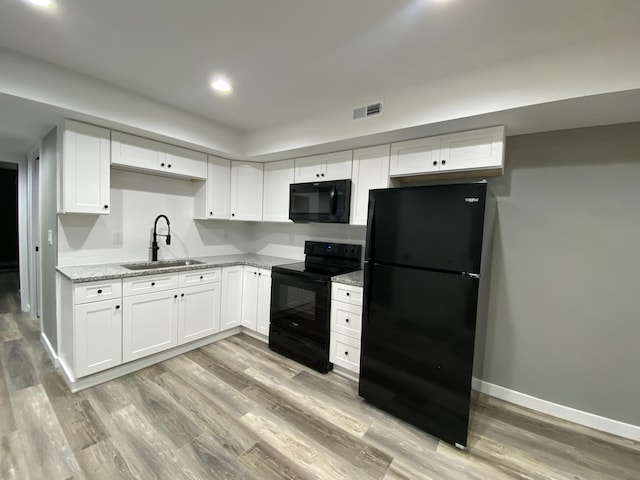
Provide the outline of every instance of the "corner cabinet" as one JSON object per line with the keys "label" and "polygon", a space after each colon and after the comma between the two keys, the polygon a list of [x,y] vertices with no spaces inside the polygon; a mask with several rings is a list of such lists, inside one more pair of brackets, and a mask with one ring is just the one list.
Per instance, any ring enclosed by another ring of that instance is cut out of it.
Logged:
{"label": "corner cabinet", "polygon": [[231,199],[230,206],[231,214],[230,219],[241,221],[262,221],[263,175],[263,163],[231,161]]}
{"label": "corner cabinet", "polygon": [[289,218],[289,204],[290,184],[294,183],[294,160],[284,160],[264,164],[263,203],[263,216],[262,220],[266,222],[292,222]]}
{"label": "corner cabinet", "polygon": [[59,172],[60,180],[60,193],[58,209],[59,213],[109,214],[110,200],[110,131],[107,129],[68,120],[64,122],[62,138],[62,158]]}
{"label": "corner cabinet", "polygon": [[367,225],[367,220],[369,194],[369,190],[373,189],[386,188],[389,186],[389,168],[390,148],[389,144],[380,146],[358,149],[353,151],[353,165],[351,202],[350,223],[356,225]]}
{"label": "corner cabinet", "polygon": [[494,127],[395,143],[391,145],[390,177],[396,177],[450,173],[456,173],[462,176],[485,175],[502,175],[504,166],[504,154],[505,132],[504,126]]}
{"label": "corner cabinet", "polygon": [[201,185],[195,196],[195,218],[200,219],[223,219],[228,220],[230,216],[231,166],[231,161],[226,159],[214,156],[208,156],[207,179],[204,185]]}
{"label": "corner cabinet", "polygon": [[222,288],[221,311],[221,332],[241,325],[242,304],[243,294],[243,278],[244,266],[236,266],[222,267]]}

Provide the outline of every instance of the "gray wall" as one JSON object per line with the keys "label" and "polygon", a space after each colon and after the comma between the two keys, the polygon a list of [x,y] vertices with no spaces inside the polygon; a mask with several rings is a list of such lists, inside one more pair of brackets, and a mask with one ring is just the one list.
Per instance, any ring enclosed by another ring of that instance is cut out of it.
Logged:
{"label": "gray wall", "polygon": [[498,214],[494,243],[487,338],[483,376],[486,381],[543,399],[635,425],[640,425],[640,217],[640,123],[508,137],[505,176],[489,180],[498,202]]}
{"label": "gray wall", "polygon": [[[57,232],[57,129],[53,128],[43,139],[40,160],[40,195],[41,233],[40,246],[42,266],[42,302],[41,315],[43,332],[49,341],[53,349],[57,352],[56,300],[56,280],[57,248],[56,244]],[[48,229],[53,231],[54,245],[48,245],[47,236]]]}

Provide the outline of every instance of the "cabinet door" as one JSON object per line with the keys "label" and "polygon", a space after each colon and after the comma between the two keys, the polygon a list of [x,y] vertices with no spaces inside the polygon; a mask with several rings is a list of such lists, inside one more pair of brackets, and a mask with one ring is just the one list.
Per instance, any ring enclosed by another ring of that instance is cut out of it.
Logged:
{"label": "cabinet door", "polygon": [[123,361],[127,362],[177,346],[178,290],[170,290],[138,295],[123,298],[123,333],[122,337],[123,349]]}
{"label": "cabinet door", "polygon": [[349,150],[347,151],[337,152],[323,155],[323,169],[324,175],[323,180],[333,180],[350,179],[352,174],[352,158],[353,152]]}
{"label": "cabinet door", "polygon": [[290,184],[294,183],[294,160],[286,160],[282,161],[266,163],[264,167],[263,217],[263,221],[282,222],[290,222],[289,217],[289,200]]}
{"label": "cabinet door", "polygon": [[391,144],[391,148],[390,167],[389,172],[390,176],[414,175],[437,172],[440,168],[440,148],[441,136],[433,137],[402,142]]}
{"label": "cabinet door", "polygon": [[231,184],[231,161],[218,157],[212,156],[208,156],[208,168],[206,186],[206,213],[205,218],[216,219],[230,219]]}
{"label": "cabinet door", "polygon": [[295,170],[294,177],[295,183],[307,183],[321,180],[321,173],[323,173],[322,161],[322,155],[317,155],[313,156],[305,157],[295,159]]}
{"label": "cabinet door", "polygon": [[258,268],[252,267],[244,267],[243,286],[242,315],[242,326],[255,331],[257,330],[258,301]]}
{"label": "cabinet door", "polygon": [[198,152],[170,145],[166,145],[166,171],[171,174],[183,176],[195,179],[200,179],[205,180],[207,177],[207,155],[203,153]]}
{"label": "cabinet door", "polygon": [[121,298],[78,305],[75,307],[74,318],[74,337],[75,357],[74,374],[78,377],[89,375],[122,364],[122,317]]}
{"label": "cabinet door", "polygon": [[263,176],[263,165],[259,163],[247,162],[232,162],[231,171],[231,220],[256,221],[262,221]]}
{"label": "cabinet door", "polygon": [[221,310],[221,330],[223,331],[241,325],[241,318],[243,295],[243,266],[222,267],[222,287]]}
{"label": "cabinet door", "polygon": [[440,162],[440,171],[488,169],[497,169],[502,174],[504,151],[504,126],[496,127],[447,135],[442,135]]}
{"label": "cabinet door", "polygon": [[63,140],[62,181],[60,209],[61,213],[77,213],[108,214],[110,199],[110,131],[106,129],[71,121],[66,121]]}
{"label": "cabinet door", "polygon": [[220,304],[221,294],[220,283],[212,283],[181,288],[179,302],[178,329],[178,345],[183,344],[216,333],[220,331]]}
{"label": "cabinet door", "polygon": [[369,189],[387,188],[389,184],[389,167],[390,145],[378,146],[354,150],[353,155],[353,173],[352,177],[353,187],[351,201],[350,223],[358,225],[366,225],[368,208],[369,193]]}
{"label": "cabinet door", "polygon": [[111,137],[111,164],[117,166],[122,166],[137,169],[162,171],[164,169],[164,165],[166,161],[166,156],[165,152],[161,150],[158,142],[114,131]]}
{"label": "cabinet door", "polygon": [[271,270],[261,269],[258,272],[258,284],[257,313],[256,328],[257,332],[266,336],[269,336],[270,313],[271,291]]}

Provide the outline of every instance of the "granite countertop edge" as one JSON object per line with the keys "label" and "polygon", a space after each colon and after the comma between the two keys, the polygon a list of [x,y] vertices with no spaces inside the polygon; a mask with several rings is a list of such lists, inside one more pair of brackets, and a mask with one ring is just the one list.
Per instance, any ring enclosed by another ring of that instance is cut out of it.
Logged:
{"label": "granite countertop edge", "polygon": [[355,286],[359,287],[363,287],[364,283],[363,278],[363,274],[364,276],[363,270],[360,270],[352,272],[332,277],[332,282]]}
{"label": "granite countertop edge", "polygon": [[[270,269],[274,266],[297,262],[301,260],[257,254],[232,254],[226,255],[191,257],[188,260],[195,260],[204,263],[192,265],[176,266],[146,270],[130,270],[122,266],[124,264],[147,263],[143,261],[69,266],[59,266],[55,269],[63,276],[74,283],[82,283],[95,281],[171,273],[176,273],[188,271],[229,266],[253,266],[259,268]],[[187,259],[174,259],[178,260],[187,260]]]}

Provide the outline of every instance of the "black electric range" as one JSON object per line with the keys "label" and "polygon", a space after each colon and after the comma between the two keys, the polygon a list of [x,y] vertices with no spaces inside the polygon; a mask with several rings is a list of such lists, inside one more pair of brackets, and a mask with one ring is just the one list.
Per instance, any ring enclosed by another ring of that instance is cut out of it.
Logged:
{"label": "black electric range", "polygon": [[272,268],[272,281],[269,347],[275,351],[323,373],[329,371],[333,366],[329,361],[331,277],[361,269],[362,245],[305,241],[305,262],[276,266]]}

